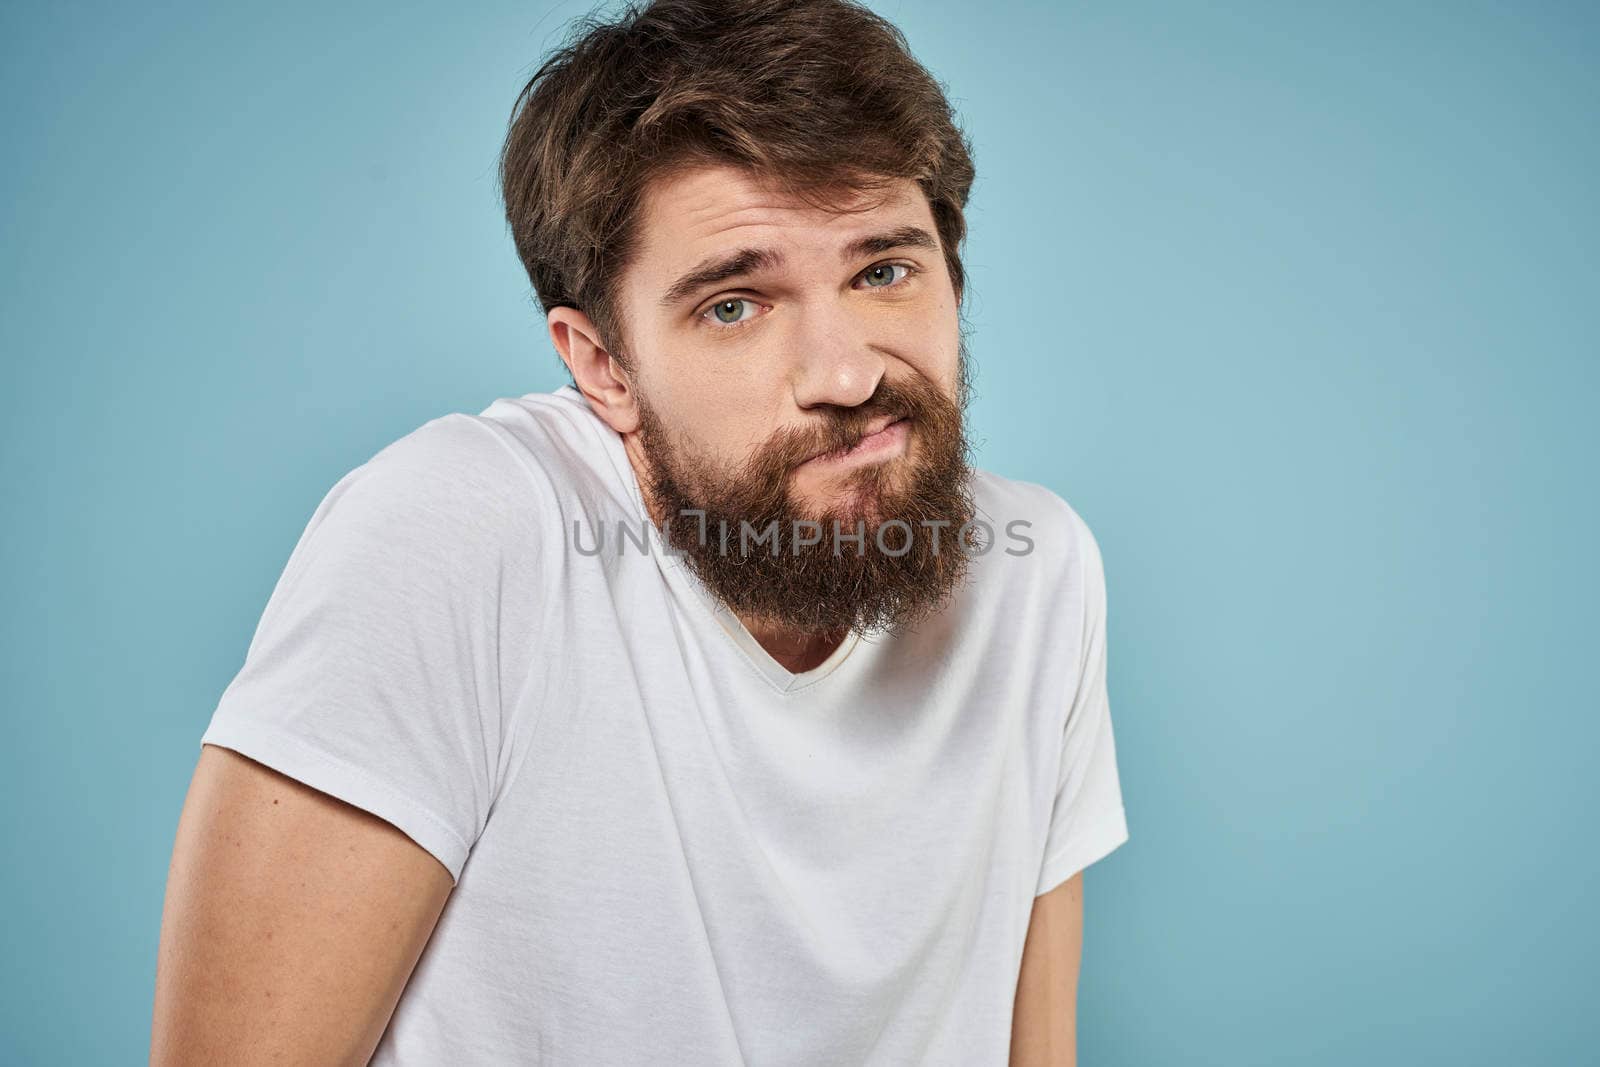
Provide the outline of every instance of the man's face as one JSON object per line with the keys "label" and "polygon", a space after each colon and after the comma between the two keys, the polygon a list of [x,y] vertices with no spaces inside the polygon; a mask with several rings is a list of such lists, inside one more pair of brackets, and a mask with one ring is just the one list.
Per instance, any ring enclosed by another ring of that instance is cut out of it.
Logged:
{"label": "man's face", "polygon": [[[868,197],[844,191],[831,211],[790,199],[733,168],[706,167],[664,177],[649,187],[641,207],[639,248],[618,289],[628,364],[640,410],[640,443],[651,470],[649,493],[671,522],[671,538],[714,592],[737,608],[810,629],[902,622],[943,598],[963,570],[955,529],[971,515],[962,416],[965,364],[955,295],[927,199],[910,179]],[[789,543],[792,520],[840,521],[845,533],[864,523],[868,536],[865,554],[826,537],[819,546]],[[941,538],[925,526],[912,532],[921,545],[897,556],[879,552],[871,535],[893,518],[906,523],[948,522]],[[781,522],[781,551],[751,553],[737,542],[740,519],[760,528]],[[713,524],[710,542],[678,511],[703,511]],[[721,519],[734,524],[732,547],[723,547],[714,527]]]}

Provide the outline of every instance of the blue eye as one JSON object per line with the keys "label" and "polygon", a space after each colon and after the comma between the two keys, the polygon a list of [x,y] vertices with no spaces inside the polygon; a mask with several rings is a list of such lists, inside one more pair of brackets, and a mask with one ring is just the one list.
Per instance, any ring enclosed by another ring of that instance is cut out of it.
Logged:
{"label": "blue eye", "polygon": [[[860,277],[866,282],[869,287],[887,287],[895,284],[910,273],[911,268],[904,264],[879,264],[865,270]],[[906,273],[897,277],[894,273],[897,269]]]}
{"label": "blue eye", "polygon": [[[738,326],[754,318],[761,310],[761,305],[754,300],[746,298],[729,298],[712,305],[698,314],[700,318],[721,326]],[[900,284],[904,279],[917,272],[918,268],[902,263],[882,263],[868,268],[856,276],[858,280],[865,282],[866,287],[877,288],[888,288]]]}
{"label": "blue eye", "polygon": [[726,325],[736,324],[746,318],[744,312],[754,306],[751,301],[739,298],[734,298],[721,301],[708,310],[717,321]]}

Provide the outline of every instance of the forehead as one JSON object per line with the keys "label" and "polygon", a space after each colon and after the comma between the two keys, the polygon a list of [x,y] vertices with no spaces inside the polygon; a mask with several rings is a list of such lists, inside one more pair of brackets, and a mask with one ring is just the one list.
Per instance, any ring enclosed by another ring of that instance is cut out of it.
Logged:
{"label": "forehead", "polygon": [[666,272],[692,264],[709,254],[754,243],[786,246],[800,253],[830,251],[862,233],[914,223],[934,233],[932,213],[922,189],[912,179],[901,179],[869,194],[844,189],[820,208],[786,194],[749,173],[727,166],[704,166],[667,174],[648,184],[641,200],[638,260],[642,273]]}

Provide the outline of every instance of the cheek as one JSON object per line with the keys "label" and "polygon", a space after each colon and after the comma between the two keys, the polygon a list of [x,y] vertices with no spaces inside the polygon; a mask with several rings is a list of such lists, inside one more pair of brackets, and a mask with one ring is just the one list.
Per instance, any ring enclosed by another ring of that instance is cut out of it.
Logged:
{"label": "cheek", "polygon": [[672,414],[684,437],[696,443],[702,454],[726,462],[741,460],[768,438],[775,426],[786,420],[789,414],[782,402],[787,395],[781,363],[758,345],[707,349],[686,353],[672,380],[658,383],[657,391],[673,408]]}
{"label": "cheek", "polygon": [[958,375],[960,350],[959,339],[959,324],[953,315],[930,315],[917,325],[915,337],[908,337],[904,350],[906,359],[921,376],[948,390],[953,388]]}
{"label": "cheek", "polygon": [[727,381],[715,375],[702,375],[695,381],[674,383],[672,421],[679,429],[678,438],[692,448],[695,454],[710,461],[719,469],[728,470],[747,459],[771,432],[773,424],[760,382]]}

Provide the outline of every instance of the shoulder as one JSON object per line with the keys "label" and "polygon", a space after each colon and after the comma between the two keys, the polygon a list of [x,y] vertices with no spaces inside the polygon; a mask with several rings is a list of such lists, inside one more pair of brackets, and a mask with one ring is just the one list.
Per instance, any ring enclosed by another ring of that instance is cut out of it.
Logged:
{"label": "shoulder", "polygon": [[993,532],[991,553],[1029,561],[1023,568],[1031,580],[1083,585],[1096,580],[1103,565],[1098,541],[1082,515],[1057,492],[1041,484],[1007,477],[975,468],[972,483],[976,518],[987,524]]}
{"label": "shoulder", "polygon": [[434,490],[458,497],[491,493],[505,506],[529,506],[536,501],[557,509],[598,490],[616,494],[619,462],[626,462],[617,434],[603,422],[575,389],[564,387],[551,392],[498,397],[478,414],[455,412],[434,418],[389,444],[358,469],[363,480],[410,481],[413,491]]}
{"label": "shoulder", "polygon": [[376,568],[405,582],[419,581],[423,573],[479,576],[503,571],[507,565],[533,566],[544,552],[553,515],[553,498],[548,488],[480,415],[454,412],[431,419],[395,439],[337,479],[325,493],[301,535],[294,555],[355,568]]}
{"label": "shoulder", "polygon": [[552,392],[499,398],[476,417],[525,471],[526,476],[537,482],[553,507],[565,514],[584,514],[591,518],[634,517],[638,510],[632,472],[621,439],[593,410],[579,391],[567,385]]}
{"label": "shoulder", "polygon": [[337,504],[348,511],[358,506],[392,519],[429,520],[460,526],[508,519],[537,505],[539,481],[482,416],[456,412],[433,418],[384,446],[370,458],[344,475],[330,492],[328,504]]}
{"label": "shoulder", "polygon": [[1097,538],[1080,512],[1056,491],[1039,484],[975,470],[973,493],[977,513],[994,528],[993,547],[976,562],[975,602],[979,619],[1004,622],[1010,643],[1027,642],[1043,657],[1041,669],[1054,670],[1076,664],[1080,675],[1103,632],[1107,612],[1103,562]]}
{"label": "shoulder", "polygon": [[569,523],[584,518],[595,521],[632,516],[636,510],[629,491],[627,460],[619,439],[574,389],[499,398],[477,414],[454,412],[434,418],[390,443],[339,481],[324,500],[322,510],[334,509],[343,522],[390,528],[389,535],[436,542],[458,556],[477,548],[497,554],[558,551]]}

